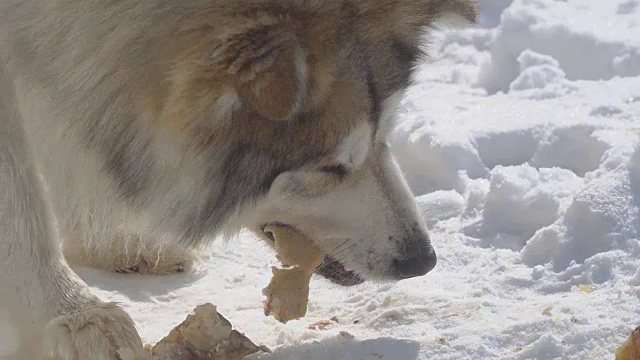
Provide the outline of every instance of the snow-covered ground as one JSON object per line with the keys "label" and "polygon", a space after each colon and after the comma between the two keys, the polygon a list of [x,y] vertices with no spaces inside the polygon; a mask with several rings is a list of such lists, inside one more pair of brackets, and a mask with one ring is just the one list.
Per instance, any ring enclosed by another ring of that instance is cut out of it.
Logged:
{"label": "snow-covered ground", "polygon": [[[385,285],[367,283],[354,288],[340,288],[321,278],[313,279],[308,317],[283,325],[263,315],[261,290],[269,281],[273,257],[256,238],[246,233],[225,246],[221,243],[189,274],[160,277],[108,274],[87,268],[78,271],[103,299],[121,302],[135,320],[145,341],[152,343],[160,339],[196,305],[211,301],[239,329],[256,342],[272,347],[274,354],[261,356],[259,360],[568,359],[612,359],[614,350],[640,322],[640,146],[636,145],[640,134],[640,0],[483,0],[480,26],[469,30],[441,33],[432,44],[432,63],[425,64],[399,111],[392,142],[400,163],[428,221],[439,261],[435,270],[424,277]],[[339,321],[325,330],[309,330],[309,324],[336,316]],[[353,339],[339,334],[344,331],[354,335]]]}

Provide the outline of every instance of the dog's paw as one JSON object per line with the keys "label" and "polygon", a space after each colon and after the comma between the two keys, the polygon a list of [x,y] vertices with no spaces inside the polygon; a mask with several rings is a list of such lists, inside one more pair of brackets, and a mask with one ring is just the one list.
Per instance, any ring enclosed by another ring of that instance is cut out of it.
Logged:
{"label": "dog's paw", "polygon": [[106,248],[92,247],[85,244],[65,244],[64,253],[67,260],[72,264],[88,266],[120,273],[134,273],[159,275],[188,272],[196,258],[196,251],[176,245],[154,245],[152,241],[144,243],[138,235],[123,235],[114,238],[110,246]]}
{"label": "dog's paw", "polygon": [[60,316],[54,319],[47,325],[46,334],[49,355],[52,360],[148,360],[149,356],[142,346],[141,340],[135,328],[134,322],[124,310],[112,303],[106,303],[74,313]]}
{"label": "dog's paw", "polygon": [[135,273],[144,274],[154,274],[159,275],[177,273],[182,273],[190,269],[191,261],[186,261],[174,263],[168,263],[164,262],[160,263],[150,263],[142,259],[138,264],[129,266],[127,265],[119,267],[116,267],[115,272],[125,274]]}

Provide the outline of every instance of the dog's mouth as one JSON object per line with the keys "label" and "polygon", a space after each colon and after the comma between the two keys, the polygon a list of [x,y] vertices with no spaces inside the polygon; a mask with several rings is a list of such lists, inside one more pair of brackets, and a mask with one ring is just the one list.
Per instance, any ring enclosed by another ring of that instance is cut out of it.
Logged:
{"label": "dog's mouth", "polygon": [[[336,284],[343,286],[352,286],[362,284],[366,280],[356,272],[346,269],[343,263],[331,256],[325,255],[323,262],[316,268],[315,273],[327,279]],[[264,235],[270,240],[275,242],[275,238],[272,232],[265,230],[265,226],[262,226],[261,229]]]}
{"label": "dog's mouth", "polygon": [[316,268],[316,273],[324,277],[334,283],[344,286],[352,286],[362,284],[366,280],[354,271],[346,270],[344,266],[341,262],[330,256],[326,255],[322,264]]}

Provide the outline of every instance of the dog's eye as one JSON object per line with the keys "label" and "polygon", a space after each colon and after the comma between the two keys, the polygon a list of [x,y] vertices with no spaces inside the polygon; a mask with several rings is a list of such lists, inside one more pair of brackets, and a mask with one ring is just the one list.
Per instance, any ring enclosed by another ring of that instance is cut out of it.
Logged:
{"label": "dog's eye", "polygon": [[347,168],[345,165],[341,164],[338,164],[334,165],[324,166],[320,168],[320,171],[330,174],[337,177],[342,178],[346,176],[348,172]]}
{"label": "dog's eye", "polygon": [[274,232],[272,232],[268,230],[263,230],[264,234],[272,241],[275,242],[275,237],[273,233]]}

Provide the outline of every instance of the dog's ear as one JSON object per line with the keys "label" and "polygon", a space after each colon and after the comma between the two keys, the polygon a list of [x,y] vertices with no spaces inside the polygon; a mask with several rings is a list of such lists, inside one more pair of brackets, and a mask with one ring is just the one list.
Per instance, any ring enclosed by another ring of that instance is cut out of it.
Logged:
{"label": "dog's ear", "polygon": [[305,101],[307,89],[307,65],[304,52],[293,25],[278,19],[267,19],[262,21],[256,21],[236,29],[231,33],[223,35],[217,47],[213,56],[221,70],[226,73],[237,93],[247,105],[260,114],[272,120],[288,120],[301,108]]}

